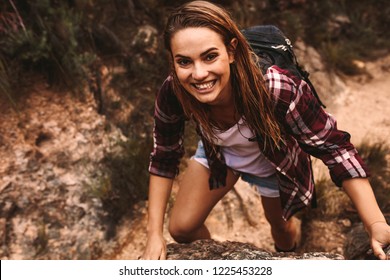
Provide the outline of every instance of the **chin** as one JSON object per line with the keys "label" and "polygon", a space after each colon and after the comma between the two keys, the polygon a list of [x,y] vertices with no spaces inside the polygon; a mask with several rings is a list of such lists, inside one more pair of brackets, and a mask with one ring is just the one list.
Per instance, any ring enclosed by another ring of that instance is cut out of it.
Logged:
{"label": "chin", "polygon": [[216,102],[216,101],[214,97],[200,97],[196,99],[198,100],[198,101],[205,104],[214,105],[212,104]]}

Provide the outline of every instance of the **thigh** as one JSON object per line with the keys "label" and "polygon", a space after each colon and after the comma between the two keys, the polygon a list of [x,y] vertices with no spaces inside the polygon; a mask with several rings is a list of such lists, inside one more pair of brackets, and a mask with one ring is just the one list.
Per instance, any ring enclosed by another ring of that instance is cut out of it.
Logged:
{"label": "thigh", "polygon": [[176,223],[186,227],[196,228],[202,225],[210,212],[215,205],[226,193],[232,189],[238,178],[229,168],[226,182],[226,186],[211,190],[209,188],[209,179],[210,173],[209,169],[205,167],[195,160],[190,160],[188,165],[179,184],[179,188],[173,208],[171,212],[171,223]]}

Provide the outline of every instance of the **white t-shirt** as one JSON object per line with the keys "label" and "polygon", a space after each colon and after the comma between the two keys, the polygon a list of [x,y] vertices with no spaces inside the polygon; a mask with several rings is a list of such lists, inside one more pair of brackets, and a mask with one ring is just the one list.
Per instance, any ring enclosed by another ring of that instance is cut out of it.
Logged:
{"label": "white t-shirt", "polygon": [[221,150],[225,158],[226,165],[237,171],[251,174],[260,177],[268,177],[272,175],[276,172],[275,168],[264,156],[260,151],[257,141],[249,141],[249,139],[254,137],[255,135],[241,118],[234,126],[225,131],[216,131],[218,139],[214,144],[221,146]]}

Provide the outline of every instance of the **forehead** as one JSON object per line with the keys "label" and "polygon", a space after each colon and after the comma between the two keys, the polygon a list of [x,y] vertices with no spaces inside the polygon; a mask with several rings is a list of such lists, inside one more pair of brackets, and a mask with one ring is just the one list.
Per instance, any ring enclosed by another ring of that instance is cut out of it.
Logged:
{"label": "forehead", "polygon": [[179,54],[185,56],[194,56],[198,55],[211,48],[215,48],[219,50],[226,50],[223,40],[221,35],[209,28],[205,27],[194,28],[185,28],[175,33],[171,39],[171,48],[173,56]]}

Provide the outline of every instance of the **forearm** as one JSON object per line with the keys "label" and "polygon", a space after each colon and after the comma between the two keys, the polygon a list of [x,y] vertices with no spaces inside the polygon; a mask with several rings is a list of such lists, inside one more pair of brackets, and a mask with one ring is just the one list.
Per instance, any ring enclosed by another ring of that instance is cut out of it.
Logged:
{"label": "forearm", "polygon": [[148,234],[157,233],[162,233],[163,229],[165,212],[168,200],[170,196],[173,182],[173,179],[165,178],[150,174],[150,178],[149,187],[149,191],[148,220],[148,224],[147,228],[148,230]]}
{"label": "forearm", "polygon": [[385,218],[378,205],[372,189],[368,179],[364,178],[356,178],[343,181],[342,185],[347,194],[350,198],[355,206],[362,221],[366,228],[374,223],[379,222],[385,222]]}

